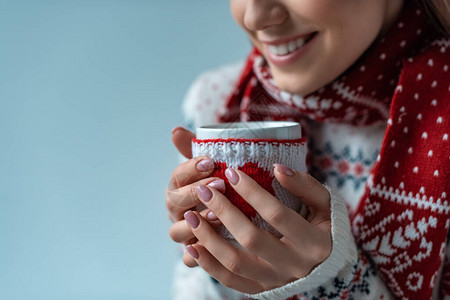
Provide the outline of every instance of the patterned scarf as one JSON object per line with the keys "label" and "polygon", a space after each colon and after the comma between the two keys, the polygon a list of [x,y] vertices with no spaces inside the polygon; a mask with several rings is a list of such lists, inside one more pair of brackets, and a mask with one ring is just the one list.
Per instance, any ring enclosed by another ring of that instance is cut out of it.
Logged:
{"label": "patterned scarf", "polygon": [[430,299],[443,261],[449,223],[450,208],[447,198],[450,188],[450,142],[448,136],[450,129],[450,41],[445,39],[436,40],[437,36],[416,1],[407,1],[404,10],[385,36],[374,43],[357,62],[336,80],[310,95],[302,96],[290,94],[282,91],[277,87],[261,54],[255,48],[250,54],[232,95],[228,100],[223,114],[219,116],[219,122],[270,120],[292,120],[301,122],[306,119],[334,123],[344,123],[361,126],[384,122],[388,124],[378,158],[367,183],[359,207],[353,217],[353,230],[359,245],[371,258],[385,281],[395,296],[405,299]]}

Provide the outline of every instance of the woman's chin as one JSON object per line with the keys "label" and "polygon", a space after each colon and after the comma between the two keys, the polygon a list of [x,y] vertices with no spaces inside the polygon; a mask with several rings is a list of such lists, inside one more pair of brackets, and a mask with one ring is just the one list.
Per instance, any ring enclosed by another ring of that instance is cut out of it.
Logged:
{"label": "woman's chin", "polygon": [[282,82],[278,83],[276,79],[275,81],[280,89],[280,90],[296,95],[307,95],[312,93],[318,89],[318,88],[313,87],[310,85],[299,84],[299,81],[291,83],[282,81]]}
{"label": "woman's chin", "polygon": [[293,74],[276,74],[274,71],[273,78],[279,89],[286,92],[292,94],[305,96],[315,92],[325,85],[326,83],[319,79],[313,80],[313,78],[306,78],[303,76],[296,76]]}

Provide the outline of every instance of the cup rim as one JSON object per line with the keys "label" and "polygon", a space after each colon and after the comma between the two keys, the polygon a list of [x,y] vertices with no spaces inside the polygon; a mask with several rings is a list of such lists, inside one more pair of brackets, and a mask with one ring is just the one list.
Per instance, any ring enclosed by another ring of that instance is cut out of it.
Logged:
{"label": "cup rim", "polygon": [[292,121],[252,121],[248,122],[235,122],[223,123],[199,126],[196,131],[197,139],[215,139],[219,138],[223,139],[234,138],[257,139],[263,138],[264,139],[274,139],[293,140],[302,138],[301,131],[301,126],[299,123]]}

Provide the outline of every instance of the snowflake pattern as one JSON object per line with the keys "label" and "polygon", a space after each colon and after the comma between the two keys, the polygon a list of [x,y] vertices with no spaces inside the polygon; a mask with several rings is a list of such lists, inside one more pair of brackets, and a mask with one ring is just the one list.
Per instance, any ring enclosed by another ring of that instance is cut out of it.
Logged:
{"label": "snowflake pattern", "polygon": [[349,144],[339,151],[335,148],[331,142],[327,142],[322,149],[315,141],[314,138],[310,138],[308,145],[311,155],[309,172],[317,179],[322,182],[327,182],[334,181],[337,188],[340,189],[345,185],[349,184],[353,184],[353,189],[357,190],[361,189],[367,180],[373,165],[379,153],[379,149],[374,150],[371,155],[365,154],[362,148],[357,149],[357,155],[353,155]]}
{"label": "snowflake pattern", "polygon": [[377,271],[373,264],[365,257],[363,253],[360,253],[360,256],[356,263],[352,266],[352,270],[347,278],[337,277],[332,280],[331,284],[319,287],[313,292],[305,293],[297,295],[297,300],[341,300],[364,299],[368,298],[371,294],[371,290],[370,285],[373,278],[377,276]]}

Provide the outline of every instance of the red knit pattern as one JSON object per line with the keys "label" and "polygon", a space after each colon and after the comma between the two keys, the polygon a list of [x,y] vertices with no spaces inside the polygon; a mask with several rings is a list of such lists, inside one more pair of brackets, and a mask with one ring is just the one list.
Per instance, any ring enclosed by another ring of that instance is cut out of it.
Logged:
{"label": "red knit pattern", "polygon": [[[273,174],[273,164],[280,163],[299,171],[306,171],[305,162],[306,144],[303,138],[292,140],[260,139],[192,139],[192,151],[194,156],[205,155],[211,157],[215,163],[215,169],[210,176],[222,178],[225,182],[226,186],[225,196],[237,207],[256,225],[270,232],[276,236],[281,236],[271,225],[264,221],[262,217],[233,189],[225,175],[226,169],[230,167],[241,170],[248,175],[272,195],[279,199],[283,204],[292,209],[300,212],[302,206],[300,200],[285,190],[276,180]],[[233,238],[230,232],[222,226],[218,226],[216,230],[226,238]]]}
{"label": "red knit pattern", "polygon": [[[257,215],[256,210],[250,205],[233,189],[224,173],[228,167],[226,163],[215,161],[215,168],[211,176],[214,177],[219,177],[225,181],[226,189],[225,196],[251,220]],[[257,163],[248,162],[244,166],[236,168],[247,174],[261,186],[275,197],[275,193],[272,186],[274,176],[270,174],[270,172],[259,167]],[[194,138],[191,142],[196,143],[246,143],[261,144],[261,145],[269,143],[277,145],[278,144],[290,145],[293,144],[302,144],[307,141],[304,139],[287,140],[265,139],[198,139]]]}
{"label": "red knit pattern", "polygon": [[[301,122],[306,118],[325,122],[346,123],[354,125],[367,125],[379,122],[388,122],[379,157],[366,186],[366,191],[353,218],[353,229],[359,245],[371,258],[394,295],[399,299],[430,299],[443,259],[449,224],[450,207],[447,201],[450,190],[450,69],[450,40],[439,37],[426,20],[424,13],[415,1],[407,1],[404,11],[385,37],[377,42],[348,70],[340,77],[320,90],[304,97],[281,92],[272,81],[270,72],[256,49],[249,57],[234,92],[227,101],[225,112],[217,117],[220,122],[264,120],[295,120]],[[447,293],[449,268],[447,263],[443,270],[446,282],[440,292]]]}
{"label": "red knit pattern", "polygon": [[412,299],[430,299],[445,250],[450,208],[448,201],[450,170],[449,166],[450,144],[447,137],[450,132],[450,73],[445,66],[449,61],[448,53],[442,52],[440,45],[436,44],[423,53],[405,63],[402,74],[392,101],[391,112],[384,140],[380,153],[380,158],[373,171],[373,183],[368,187],[355,217],[355,231],[363,248],[372,256],[385,280],[396,296]]}

